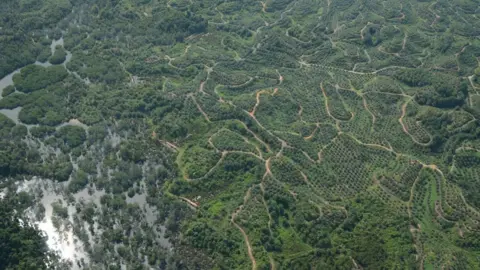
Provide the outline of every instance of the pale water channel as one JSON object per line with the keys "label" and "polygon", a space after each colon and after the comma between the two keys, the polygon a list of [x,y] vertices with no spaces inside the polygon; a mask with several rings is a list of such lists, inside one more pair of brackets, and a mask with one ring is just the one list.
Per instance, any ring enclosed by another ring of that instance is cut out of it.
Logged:
{"label": "pale water channel", "polygon": [[[4,98],[1,95],[4,89],[8,86],[14,85],[13,80],[13,76],[21,71],[21,68],[18,69],[5,76],[4,78],[0,79],[0,99]],[[71,52],[67,51],[66,50],[67,55],[65,60],[62,64],[67,70],[68,72],[73,74],[78,78],[82,80],[86,83],[88,84],[90,83],[88,79],[83,79],[75,72],[71,72],[66,68],[66,64],[71,60],[72,56]],[[53,40],[51,45],[50,46],[52,55],[54,54],[57,45],[63,46],[64,42],[63,37],[57,40]],[[49,61],[43,63],[38,61],[37,60],[34,64],[39,66],[46,67],[52,66],[52,64],[48,62]]]}
{"label": "pale water channel", "polygon": [[[23,107],[16,107],[18,108],[10,109],[0,109],[0,112],[10,119],[16,124],[21,124],[25,125],[29,130],[32,127],[37,126],[39,125],[29,125],[21,123],[19,119],[19,114],[22,108]],[[58,125],[55,127],[57,130],[62,127],[69,126],[78,126],[84,128],[87,132],[89,127],[89,126],[83,123],[77,119],[70,119],[69,121]]]}
{"label": "pale water channel", "polygon": [[[21,68],[14,71],[6,76],[0,80],[0,100],[3,98],[1,94],[6,87],[14,85],[13,80],[13,76],[21,71]],[[9,118],[17,124],[22,124],[19,120],[19,114],[22,108],[23,107],[19,107],[12,109],[0,109],[0,112]],[[66,64],[72,59],[72,55],[69,51],[65,51],[67,52],[66,59],[62,65],[66,68],[68,72],[72,74],[78,78],[84,81],[84,83],[88,84],[91,82],[87,79],[83,79],[75,72],[70,72],[66,67]],[[88,129],[88,126],[82,123],[76,119],[72,119],[67,122],[59,125],[57,129],[64,126],[70,125],[83,127],[84,129]],[[52,55],[55,53],[56,47],[57,45],[63,46],[64,42],[63,37],[57,40],[53,40],[50,46]],[[53,66],[48,62],[44,63],[37,61],[33,64],[45,67]],[[28,129],[37,125],[25,125]]]}

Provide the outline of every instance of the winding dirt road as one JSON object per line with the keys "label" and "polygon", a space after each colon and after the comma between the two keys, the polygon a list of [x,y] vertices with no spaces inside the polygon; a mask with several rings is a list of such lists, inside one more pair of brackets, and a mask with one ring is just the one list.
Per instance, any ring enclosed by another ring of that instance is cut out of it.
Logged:
{"label": "winding dirt road", "polygon": [[244,197],[244,203],[233,213],[231,217],[231,221],[234,225],[234,226],[238,228],[242,234],[244,238],[247,249],[248,255],[251,261],[252,265],[252,270],[256,270],[257,268],[257,263],[253,254],[253,249],[250,243],[248,236],[242,227],[235,222],[235,217],[239,214],[250,197],[251,195],[251,189],[250,187]]}

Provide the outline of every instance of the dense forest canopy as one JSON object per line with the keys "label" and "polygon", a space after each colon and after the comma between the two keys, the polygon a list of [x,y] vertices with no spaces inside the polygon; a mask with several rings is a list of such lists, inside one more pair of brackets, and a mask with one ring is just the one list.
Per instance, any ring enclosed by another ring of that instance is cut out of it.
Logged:
{"label": "dense forest canopy", "polygon": [[4,0],[0,7],[0,269],[431,269],[480,269],[480,27],[480,2],[476,0],[359,0],[203,0]]}

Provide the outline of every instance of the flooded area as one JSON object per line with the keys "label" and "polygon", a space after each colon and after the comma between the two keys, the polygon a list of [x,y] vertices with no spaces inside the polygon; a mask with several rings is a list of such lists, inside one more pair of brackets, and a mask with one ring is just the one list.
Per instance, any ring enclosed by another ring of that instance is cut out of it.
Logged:
{"label": "flooded area", "polygon": [[21,124],[19,120],[19,114],[22,108],[23,107],[16,107],[18,108],[10,109],[0,109],[0,113],[4,114],[7,117],[17,124]]}
{"label": "flooded area", "polygon": [[[16,107],[18,108],[10,109],[0,109],[0,112],[17,124],[21,124],[25,125],[29,130],[32,127],[37,126],[39,125],[29,125],[22,123],[19,119],[19,114],[22,109],[22,107]],[[84,128],[86,130],[88,130],[89,126],[83,123],[77,119],[70,119],[69,121],[56,126],[57,131],[60,128],[67,126],[76,126]]]}
{"label": "flooded area", "polygon": [[[17,192],[26,191],[35,198],[35,204],[25,212],[26,222],[30,222],[36,225],[46,238],[46,242],[49,248],[58,254],[61,259],[69,263],[69,269],[84,269],[95,265],[95,260],[90,258],[94,249],[103,246],[103,234],[112,228],[105,226],[105,220],[112,218],[109,214],[108,206],[101,204],[101,198],[106,195],[113,196],[102,190],[98,190],[89,177],[89,185],[76,193],[69,193],[69,183],[74,179],[71,175],[68,181],[62,182],[37,177],[16,182]],[[141,212],[137,220],[132,221],[140,234],[149,235],[157,243],[157,247],[172,249],[172,245],[165,235],[166,227],[158,222],[159,213],[156,207],[150,205],[147,200],[145,177],[149,165],[143,164],[143,180],[136,183],[140,188],[131,198],[125,193],[123,198],[127,204],[137,204],[136,212]],[[58,157],[63,154],[61,149],[52,147],[41,140],[28,136],[23,141],[31,148],[38,150],[40,157],[44,162],[53,156]],[[29,129],[37,125],[26,125],[20,121],[19,117],[22,107],[17,107],[12,109],[0,109],[0,112],[17,124],[23,124]],[[124,138],[108,127],[105,142],[117,148]],[[6,87],[14,85],[13,76],[21,72],[21,69],[17,69],[0,80],[0,99],[2,99],[1,94]],[[72,118],[54,127],[58,129],[67,126],[80,126],[88,132],[89,126],[77,119]],[[72,58],[72,52],[66,51],[66,59],[62,64],[68,72],[88,85],[90,82],[88,78],[82,78],[76,72],[68,70],[67,64]],[[84,154],[75,157],[70,153],[68,158],[73,168],[72,174],[80,170],[79,162],[85,158]],[[93,207],[95,213],[93,219],[88,222],[83,217],[85,208]],[[61,39],[51,41],[50,49],[53,56],[58,46],[63,46],[65,40]],[[97,154],[103,155],[104,148],[92,148],[86,152],[93,156]],[[33,64],[45,67],[53,66],[50,62],[41,62],[37,61]],[[113,217],[114,228],[120,222],[115,218],[121,218],[123,213],[119,213],[117,217]],[[109,168],[104,177],[109,178],[115,170]],[[103,168],[101,162],[96,164],[98,175]],[[6,195],[8,191],[0,189],[0,199]],[[124,262],[118,262],[122,270],[127,268]],[[148,258],[143,263],[147,266]]]}
{"label": "flooded area", "polygon": [[[3,89],[4,89],[9,86],[14,85],[13,80],[13,76],[21,71],[22,68],[20,68],[16,70],[7,75],[1,79],[0,80],[0,100],[3,98],[1,94],[3,93]],[[83,79],[75,72],[70,72],[66,67],[67,63],[71,60],[72,56],[72,53],[68,51],[64,51],[66,52],[66,58],[62,65],[66,68],[68,72],[73,74],[76,77],[88,84],[91,82],[87,79]],[[52,56],[55,52],[56,48],[57,45],[63,46],[64,42],[63,37],[57,40],[53,40],[50,46]],[[44,67],[49,67],[53,65],[49,62],[43,62],[35,61],[34,65],[38,65]]]}
{"label": "flooded area", "polygon": [[136,194],[131,198],[127,196],[126,202],[130,204],[138,204],[144,213],[146,220],[149,226],[154,227],[157,234],[157,240],[160,244],[162,246],[166,248],[171,248],[171,244],[168,239],[164,237],[166,227],[162,225],[156,224],[158,213],[156,208],[149,205],[146,198],[147,196],[145,192],[141,194]]}
{"label": "flooded area", "polygon": [[12,85],[13,85],[13,76],[18,73],[20,73],[20,70],[22,69],[17,69],[0,80],[0,100],[3,98],[1,94],[6,87]]}
{"label": "flooded area", "polygon": [[64,40],[62,36],[61,38],[57,40],[53,40],[50,46],[52,56],[54,54],[57,46],[62,46],[63,48],[64,44]]}
{"label": "flooded area", "polygon": [[[32,180],[25,181],[19,185],[17,192],[23,191],[35,194],[38,204],[34,209],[28,210],[27,215],[32,223],[36,224],[41,232],[42,231],[47,238],[47,245],[53,251],[57,252],[62,259],[72,262],[71,269],[84,269],[76,262],[81,262],[86,265],[89,261],[88,255],[85,251],[82,242],[73,234],[73,216],[76,214],[74,209],[68,208],[62,192],[64,186],[53,181],[34,177]],[[68,211],[68,218],[61,218],[54,214],[54,207],[67,207]]]}
{"label": "flooded area", "polygon": [[[47,179],[43,179],[38,177],[34,177],[30,180],[26,180],[17,182],[17,192],[25,191],[34,196],[36,204],[26,211],[26,216],[30,222],[38,226],[38,228],[47,238],[46,242],[49,248],[58,254],[62,260],[70,262],[70,269],[83,269],[90,264],[90,254],[86,252],[103,240],[101,238],[104,231],[99,223],[99,216],[95,216],[92,223],[90,224],[80,218],[82,215],[78,207],[85,207],[92,204],[98,210],[102,209],[101,198],[106,194],[104,190],[97,190],[94,185],[85,188],[77,193],[71,194],[67,191],[68,182],[57,182]],[[136,204],[140,207],[142,214],[138,224],[144,221],[152,228],[156,236],[156,240],[162,247],[170,249],[172,246],[168,239],[164,237],[166,228],[157,222],[158,213],[156,208],[151,206],[147,202],[147,194],[143,191],[140,195],[138,193],[131,197],[125,196],[126,203],[131,204]],[[5,195],[6,191],[0,190],[0,198]],[[143,181],[139,183],[141,187],[146,187]],[[80,240],[78,233],[85,235]]]}

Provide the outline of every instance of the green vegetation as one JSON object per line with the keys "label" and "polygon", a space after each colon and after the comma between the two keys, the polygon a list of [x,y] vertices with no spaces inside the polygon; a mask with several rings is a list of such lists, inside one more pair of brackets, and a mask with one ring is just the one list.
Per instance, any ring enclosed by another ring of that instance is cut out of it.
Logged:
{"label": "green vegetation", "polygon": [[2,217],[0,220],[0,260],[2,263],[2,269],[48,269],[47,265],[51,264],[55,262],[55,255],[50,252],[42,236],[40,236],[38,229],[27,222],[24,216],[18,213],[19,210],[23,210],[30,206],[32,202],[30,196],[24,192],[14,196],[10,196],[0,199],[0,214]]}
{"label": "green vegetation", "polygon": [[15,87],[11,85],[9,86],[8,86],[3,89],[2,96],[3,97],[7,96],[15,92]]}
{"label": "green vegetation", "polygon": [[61,46],[57,46],[53,55],[49,58],[49,62],[55,65],[62,64],[66,59],[66,55],[67,55],[65,51]]}
{"label": "green vegetation", "polygon": [[[59,230],[71,230],[85,255],[68,267],[83,269],[331,269],[480,269],[480,54],[478,0],[414,1],[209,0],[201,1],[175,0],[82,0],[6,1],[0,8],[0,74],[2,78],[14,71],[13,84],[6,80],[0,103],[0,191],[9,195],[1,201],[0,217],[16,216],[0,221],[0,248],[12,253],[1,258],[10,269],[46,268],[46,243],[34,227],[19,225],[18,218],[30,218],[33,211],[39,220],[50,219]],[[43,186],[17,194],[18,186],[28,179]],[[62,199],[45,205],[44,199],[53,192]]]}
{"label": "green vegetation", "polygon": [[29,65],[21,70],[21,73],[14,75],[13,80],[18,91],[28,93],[44,88],[50,85],[60,81],[67,77],[68,73],[63,67],[51,67],[45,68],[40,66],[34,65]]}

